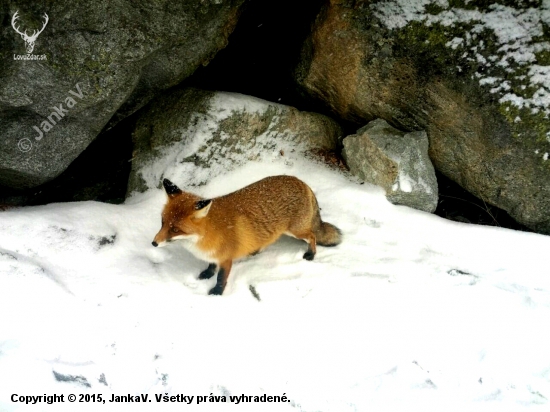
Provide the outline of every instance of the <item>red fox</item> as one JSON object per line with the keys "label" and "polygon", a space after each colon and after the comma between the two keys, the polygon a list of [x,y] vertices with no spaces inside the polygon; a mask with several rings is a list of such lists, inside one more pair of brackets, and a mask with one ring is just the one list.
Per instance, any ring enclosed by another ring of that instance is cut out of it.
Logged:
{"label": "red fox", "polygon": [[209,267],[199,274],[199,279],[209,279],[217,272],[217,283],[208,293],[221,296],[227,283],[233,260],[257,253],[276,241],[283,234],[305,240],[308,244],[307,252],[302,257],[307,260],[313,260],[316,253],[316,245],[335,246],[341,242],[341,231],[333,225],[322,221],[317,200],[310,187],[296,177],[288,176],[272,176],[259,181],[227,195],[211,199],[205,199],[181,190],[168,179],[162,180],[168,199],[162,214],[162,226],[151,244],[156,247],[165,246],[167,242],[182,240],[185,247],[198,258],[209,263]]}

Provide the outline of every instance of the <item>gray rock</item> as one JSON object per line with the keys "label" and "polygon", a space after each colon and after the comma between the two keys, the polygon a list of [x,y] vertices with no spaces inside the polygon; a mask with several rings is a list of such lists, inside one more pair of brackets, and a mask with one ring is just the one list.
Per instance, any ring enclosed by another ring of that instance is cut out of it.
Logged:
{"label": "gray rock", "polygon": [[382,118],[404,131],[425,130],[430,141],[429,154],[435,167],[470,192],[486,202],[504,209],[519,222],[537,231],[550,234],[550,95],[548,87],[550,80],[550,60],[548,51],[550,15],[541,3],[509,2],[426,1],[414,8],[402,1],[392,0],[361,2],[342,0],[327,2],[318,16],[311,35],[303,48],[302,59],[296,73],[297,80],[307,92],[323,101],[342,118],[364,124],[377,118]]}
{"label": "gray rock", "polygon": [[[108,123],[112,125],[142,107],[160,92],[179,83],[194,72],[196,68],[209,62],[218,50],[224,47],[236,23],[244,0],[191,0],[187,1],[105,0],[82,2],[60,0],[46,4],[35,2],[15,3],[1,2],[0,11],[5,17],[0,32],[0,185],[18,188],[32,187],[50,180],[60,174],[87,146]],[[38,141],[38,133],[32,126],[40,127],[55,108],[64,103],[70,90],[74,90],[78,82],[84,96]],[[42,60],[17,60],[18,56],[26,54],[26,44],[11,26],[12,17],[17,10],[19,18],[16,24],[20,30],[30,33],[43,25],[45,12],[50,17],[47,25],[36,39],[33,53]]]}
{"label": "gray rock", "polygon": [[172,92],[151,102],[137,121],[133,136],[135,148],[127,193],[140,192],[159,186],[163,176],[191,185],[198,185],[245,162],[263,157],[282,157],[290,162],[312,149],[336,150],[343,134],[340,126],[333,120],[317,113],[301,112],[294,108],[235,93],[211,92],[190,88]]}
{"label": "gray rock", "polygon": [[387,124],[383,119],[377,119],[357,131],[355,135],[346,136],[343,141],[344,146],[343,155],[350,169],[351,173],[370,183],[383,187],[390,202],[411,207],[431,213],[436,210],[438,199],[438,188],[434,168],[428,156],[428,139],[426,133],[422,131],[407,133],[403,133]]}

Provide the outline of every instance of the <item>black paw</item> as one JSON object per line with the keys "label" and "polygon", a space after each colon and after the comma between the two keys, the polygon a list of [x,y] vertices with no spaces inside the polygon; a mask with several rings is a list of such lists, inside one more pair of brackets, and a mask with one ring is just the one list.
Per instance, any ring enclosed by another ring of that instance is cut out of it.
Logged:
{"label": "black paw", "polygon": [[209,291],[209,295],[222,295],[224,289],[221,285],[217,285]]}
{"label": "black paw", "polygon": [[215,272],[214,271],[210,271],[207,269],[206,269],[200,273],[198,278],[203,280],[206,279],[210,279],[213,275],[214,277]]}
{"label": "black paw", "polygon": [[210,264],[207,269],[206,269],[200,273],[198,278],[202,280],[206,279],[210,279],[213,275],[214,276],[216,269],[216,265],[214,264]]}
{"label": "black paw", "polygon": [[310,261],[314,259],[315,254],[311,251],[308,250],[303,256],[304,259]]}

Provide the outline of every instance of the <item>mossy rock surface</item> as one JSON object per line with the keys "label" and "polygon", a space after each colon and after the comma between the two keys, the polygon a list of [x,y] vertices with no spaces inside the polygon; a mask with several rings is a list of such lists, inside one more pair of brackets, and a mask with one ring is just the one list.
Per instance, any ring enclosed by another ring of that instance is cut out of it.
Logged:
{"label": "mossy rock surface", "polygon": [[[0,11],[4,17],[0,26],[0,160],[0,184],[16,188],[32,187],[48,181],[60,174],[87,146],[107,124],[113,125],[143,106],[162,91],[177,84],[190,75],[201,65],[206,65],[221,48],[225,47],[229,36],[237,22],[244,0],[191,0],[187,1],[103,0],[90,2],[59,0],[54,2],[1,2]],[[33,126],[39,127],[61,103],[67,109],[65,100],[78,82],[84,96],[40,139]],[[45,12],[50,19],[36,41],[33,54],[40,56],[40,60],[18,60],[13,56],[26,55],[25,43],[11,26],[12,17],[17,11],[19,18],[15,25],[29,33],[43,26]]]}
{"label": "mossy rock surface", "polygon": [[310,94],[322,100],[341,117],[362,125],[378,117],[405,131],[426,130],[430,141],[429,155],[437,169],[483,200],[506,210],[518,221],[539,232],[550,233],[550,43],[550,12],[542,1],[495,2],[433,1],[420,5],[402,0],[357,2],[333,0],[328,3],[318,16],[311,35],[303,49],[302,60],[296,72],[296,80]]}
{"label": "mossy rock surface", "polygon": [[264,157],[282,157],[290,162],[310,150],[319,149],[334,151],[340,147],[343,133],[339,124],[331,118],[313,112],[303,112],[291,107],[236,93],[214,92],[191,88],[173,91],[152,101],[141,113],[133,132],[134,150],[127,195],[160,186],[162,178],[166,178],[192,186],[200,186],[212,178],[244,163]]}

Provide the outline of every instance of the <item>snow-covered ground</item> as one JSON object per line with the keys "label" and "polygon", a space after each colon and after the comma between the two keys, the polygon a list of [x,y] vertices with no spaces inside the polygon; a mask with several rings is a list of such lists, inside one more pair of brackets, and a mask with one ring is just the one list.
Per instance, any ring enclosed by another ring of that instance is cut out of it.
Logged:
{"label": "snow-covered ground", "polygon": [[[160,212],[166,197],[160,189],[134,196],[124,205],[83,202],[22,208],[0,212],[0,411],[64,411],[183,410],[202,411],[498,411],[548,408],[550,396],[550,236],[451,222],[429,214],[388,203],[381,189],[354,181],[314,161],[278,159],[249,163],[215,177],[198,191],[205,196],[222,195],[269,175],[288,174],[299,176],[316,191],[324,219],[343,229],[344,241],[338,248],[319,248],[314,262],[302,260],[306,244],[286,237],[257,256],[235,263],[224,296],[207,296],[215,280],[199,281],[197,276],[206,266],[176,244],[160,249],[150,245],[160,226]],[[19,396],[64,394],[65,403],[27,405],[11,402],[12,394]],[[286,396],[289,402],[236,404],[230,396]],[[149,394],[146,405],[108,402],[113,396]],[[192,403],[157,403],[154,394],[194,396]],[[68,394],[102,395],[106,403],[68,402]],[[213,394],[226,402],[209,402]]]}

